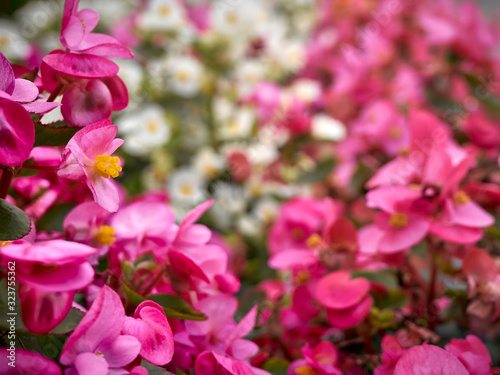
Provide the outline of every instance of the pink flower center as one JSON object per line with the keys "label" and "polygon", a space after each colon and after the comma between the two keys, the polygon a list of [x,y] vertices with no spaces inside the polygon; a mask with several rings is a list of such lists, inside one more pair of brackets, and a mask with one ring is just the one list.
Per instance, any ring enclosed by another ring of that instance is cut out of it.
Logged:
{"label": "pink flower center", "polygon": [[99,175],[105,178],[110,178],[110,177],[114,178],[118,177],[120,171],[122,171],[122,167],[116,164],[120,161],[118,157],[112,157],[107,154],[103,154],[105,155],[100,155],[96,157],[96,161],[93,166],[94,171]]}
{"label": "pink flower center", "polygon": [[388,224],[393,227],[398,228],[404,228],[408,226],[408,218],[406,214],[400,213],[393,213],[390,218]]}
{"label": "pink flower center", "polygon": [[108,245],[108,246],[114,243],[115,239],[114,234],[115,236],[115,231],[113,227],[109,226],[103,225],[100,230],[96,237],[97,242],[101,245]]}

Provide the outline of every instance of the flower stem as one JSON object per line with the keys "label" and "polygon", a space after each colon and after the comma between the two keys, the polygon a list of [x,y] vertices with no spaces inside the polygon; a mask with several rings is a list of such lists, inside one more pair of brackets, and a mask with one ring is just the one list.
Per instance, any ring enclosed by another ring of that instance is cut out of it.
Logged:
{"label": "flower stem", "polygon": [[56,87],[52,92],[47,100],[47,102],[53,102],[57,97],[62,90],[63,89],[63,85],[62,83],[58,83]]}
{"label": "flower stem", "polygon": [[4,200],[7,196],[11,181],[13,176],[13,172],[12,168],[6,167],[0,169],[0,198]]}

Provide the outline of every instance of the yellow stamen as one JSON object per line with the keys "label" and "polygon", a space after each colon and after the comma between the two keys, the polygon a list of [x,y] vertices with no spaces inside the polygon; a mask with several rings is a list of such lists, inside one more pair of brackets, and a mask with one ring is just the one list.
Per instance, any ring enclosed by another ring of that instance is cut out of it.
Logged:
{"label": "yellow stamen", "polygon": [[105,358],[103,353],[99,351],[98,350],[95,354],[100,357],[103,358]]}
{"label": "yellow stamen", "polygon": [[408,226],[408,218],[406,214],[400,213],[393,213],[390,218],[388,224],[393,227],[398,228],[404,228]]}
{"label": "yellow stamen", "polygon": [[320,245],[322,240],[320,235],[314,233],[307,239],[306,243],[308,247],[308,248],[312,249],[316,248]]}
{"label": "yellow stamen", "polygon": [[193,194],[194,189],[192,185],[188,183],[185,183],[180,185],[179,189],[182,195],[189,196]]}
{"label": "yellow stamen", "polygon": [[159,125],[158,121],[154,120],[149,120],[146,124],[146,128],[148,132],[152,133],[156,133],[159,129]]}
{"label": "yellow stamen", "polygon": [[310,280],[311,276],[310,272],[304,270],[300,270],[302,271],[297,272],[296,277],[296,283],[299,285],[303,285],[307,283]]}
{"label": "yellow stamen", "polygon": [[100,230],[96,237],[97,242],[101,245],[108,245],[108,246],[114,243],[115,239],[114,234],[115,236],[115,231],[113,227],[105,225],[103,225]]}
{"label": "yellow stamen", "polygon": [[7,246],[11,244],[11,241],[0,241],[0,248],[6,246]]}
{"label": "yellow stamen", "polygon": [[234,12],[227,12],[226,14],[226,18],[227,22],[234,25],[235,24],[238,22],[238,17],[236,13]]}
{"label": "yellow stamen", "polygon": [[190,77],[189,73],[185,71],[181,70],[176,73],[176,77],[179,82],[184,83],[188,82]]}
{"label": "yellow stamen", "polygon": [[460,190],[454,195],[453,200],[457,205],[463,205],[467,204],[471,200],[469,196],[462,190]]}
{"label": "yellow stamen", "polygon": [[295,374],[298,375],[315,375],[315,373],[313,369],[309,366],[302,366],[295,369]]}
{"label": "yellow stamen", "polygon": [[83,31],[85,34],[86,27],[83,19],[79,19],[79,20],[81,23],[83,27]]}
{"label": "yellow stamen", "polygon": [[171,7],[168,5],[161,5],[158,9],[158,14],[159,12],[160,16],[164,17],[168,16],[171,12]]}
{"label": "yellow stamen", "polygon": [[402,129],[396,126],[394,126],[390,128],[388,134],[389,138],[393,140],[397,140],[401,138],[402,134]]}
{"label": "yellow stamen", "polygon": [[398,150],[398,154],[403,157],[405,157],[409,155],[410,154],[410,150],[409,147],[405,146],[403,147],[402,147]]}
{"label": "yellow stamen", "polygon": [[114,178],[118,177],[120,171],[122,171],[122,167],[116,164],[120,161],[118,157],[112,157],[107,154],[103,154],[105,155],[100,155],[96,157],[96,161],[93,166],[94,172],[101,176],[105,178],[110,178],[110,177]]}

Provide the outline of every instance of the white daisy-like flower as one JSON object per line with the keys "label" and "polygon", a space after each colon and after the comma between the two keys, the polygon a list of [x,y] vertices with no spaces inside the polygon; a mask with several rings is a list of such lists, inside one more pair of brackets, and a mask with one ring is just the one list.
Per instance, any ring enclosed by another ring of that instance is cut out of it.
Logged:
{"label": "white daisy-like flower", "polygon": [[24,38],[19,28],[16,24],[9,20],[4,19],[0,19],[0,49],[7,59],[11,60],[14,59],[21,59],[27,51],[28,46],[28,42],[26,38]]}
{"label": "white daisy-like flower", "polygon": [[201,202],[206,199],[205,188],[206,182],[202,175],[195,168],[182,168],[176,170],[170,177],[168,180],[167,187],[173,201],[178,204],[184,205],[193,206]]}
{"label": "white daisy-like flower", "polygon": [[195,168],[199,170],[205,178],[209,179],[215,177],[216,174],[221,171],[225,164],[223,158],[218,154],[210,147],[204,147],[195,155],[194,160],[194,164]]}
{"label": "white daisy-like flower", "polygon": [[129,92],[132,95],[138,92],[140,89],[144,74],[142,69],[140,65],[136,61],[132,60],[116,59],[115,63],[120,67],[119,71],[118,76],[123,80],[126,85]]}
{"label": "white daisy-like flower", "polygon": [[151,0],[149,3],[147,8],[140,18],[139,23],[139,27],[144,30],[151,31],[166,31],[179,29],[186,25],[186,16],[183,7],[175,0]]}
{"label": "white daisy-like flower", "polygon": [[293,96],[297,98],[304,103],[311,103],[318,99],[321,94],[321,86],[319,82],[315,80],[302,78],[304,79],[299,79],[294,82],[290,89]]}
{"label": "white daisy-like flower", "polygon": [[346,128],[344,124],[337,120],[327,115],[323,114],[319,114],[313,117],[311,125],[311,135],[316,138],[321,140],[334,141],[338,141],[343,140],[346,136]]}
{"label": "white daisy-like flower", "polygon": [[238,108],[236,112],[225,121],[221,122],[219,125],[219,134],[220,138],[226,140],[231,139],[235,139],[247,137],[250,133],[252,129],[254,123],[256,119],[254,112],[248,108]]}
{"label": "white daisy-like flower", "polygon": [[253,210],[253,213],[262,223],[267,224],[271,223],[274,219],[278,211],[279,205],[274,199],[267,197],[259,200],[256,204]]}
{"label": "white daisy-like flower", "polygon": [[238,84],[238,95],[243,96],[250,94],[255,85],[263,79],[265,75],[265,68],[261,61],[254,60],[250,60],[248,61],[244,61],[238,65],[235,73]]}
{"label": "white daisy-like flower", "polygon": [[170,136],[170,124],[166,121],[164,113],[162,108],[153,104],[133,113],[125,114],[116,122],[120,132],[124,134],[125,140],[124,147],[126,151],[133,155],[145,155],[151,152],[152,148],[160,146],[169,140]]}
{"label": "white daisy-like flower", "polygon": [[170,90],[177,95],[188,98],[196,96],[200,89],[203,70],[203,67],[197,59],[188,56],[170,57],[168,64],[168,81]]}

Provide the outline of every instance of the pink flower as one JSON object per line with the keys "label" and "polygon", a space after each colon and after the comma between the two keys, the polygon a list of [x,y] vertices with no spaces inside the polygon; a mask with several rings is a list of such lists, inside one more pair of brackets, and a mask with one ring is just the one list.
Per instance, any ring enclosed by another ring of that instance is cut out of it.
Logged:
{"label": "pink flower", "polygon": [[315,293],[317,301],[323,306],[327,308],[327,319],[332,326],[340,328],[349,328],[355,326],[367,316],[373,303],[372,297],[368,294],[370,287],[370,282],[363,278],[359,278],[351,279],[350,273],[346,271],[336,271],[329,274],[320,279],[315,288]]}
{"label": "pink flower", "polygon": [[411,348],[404,353],[398,361],[394,369],[393,375],[405,375],[409,374],[422,375],[440,375],[444,374],[463,375],[469,375],[469,373],[460,361],[453,355],[445,350],[433,345],[423,345]]}
{"label": "pink flower", "polygon": [[396,337],[391,335],[387,335],[382,338],[381,348],[383,352],[381,358],[383,364],[377,367],[374,371],[374,375],[391,375],[394,373],[394,369],[399,360],[406,350],[402,346]]}
{"label": "pink flower", "polygon": [[107,120],[102,120],[92,124],[78,131],[68,143],[63,154],[63,160],[58,171],[59,176],[67,179],[78,180],[84,180],[91,191],[96,202],[105,209],[111,212],[117,212],[119,205],[119,195],[118,190],[111,178],[117,178],[122,168],[118,163],[120,162],[119,158],[112,156],[113,152],[123,144],[123,140],[115,138],[117,133],[117,127],[113,125]]}
{"label": "pink flower", "polygon": [[105,285],[101,290],[87,313],[67,340],[60,356],[60,363],[70,367],[66,370],[65,375],[106,375],[110,373],[128,373],[122,368],[129,364],[138,356],[141,349],[141,344],[138,339],[132,336],[121,334],[125,321],[125,313],[123,305],[118,295],[112,289]]}
{"label": "pink flower", "polygon": [[5,348],[0,348],[0,367],[3,375],[35,374],[54,375],[61,375],[62,373],[60,367],[52,360],[40,354],[19,348],[15,348],[15,353],[13,362],[15,367],[9,365],[8,363],[11,362],[9,349]]}
{"label": "pink flower", "polygon": [[[369,246],[374,247],[382,253],[394,253],[408,248],[420,242],[425,236],[430,226],[430,221],[425,215],[427,207],[426,202],[422,200],[420,191],[400,186],[393,186],[389,187],[381,187],[371,191],[366,195],[368,207],[382,209],[375,217],[375,223],[364,228],[365,232],[369,231],[369,236],[360,236],[360,242],[362,248]],[[369,245],[366,241],[370,241]]]}
{"label": "pink flower", "polygon": [[82,244],[59,240],[50,240],[32,244],[25,242],[16,243],[2,248],[2,257],[4,261],[12,260],[16,262],[16,276],[20,283],[19,294],[21,301],[23,322],[31,332],[40,333],[46,333],[53,329],[65,318],[69,311],[76,291],[85,287],[93,281],[94,271],[86,258],[95,253],[95,249]]}
{"label": "pink flower", "polygon": [[140,355],[148,361],[156,365],[163,366],[171,361],[174,351],[174,342],[171,328],[163,310],[160,305],[152,301],[145,301],[137,307],[134,314],[134,318],[126,317],[123,326],[122,333],[128,335],[136,337],[141,344],[141,348]]}
{"label": "pink flower", "polygon": [[289,375],[303,374],[320,375],[340,375],[343,373],[335,366],[338,358],[337,350],[329,341],[323,341],[311,349],[308,344],[302,348],[302,352],[305,358],[303,359],[292,362],[289,367],[287,373]]}
{"label": "pink flower", "polygon": [[468,335],[465,340],[463,339],[452,339],[449,344],[445,345],[445,349],[450,352],[459,359],[469,372],[472,375],[488,375],[492,374],[491,366],[492,362],[491,356],[488,350],[480,339],[473,335]]}

